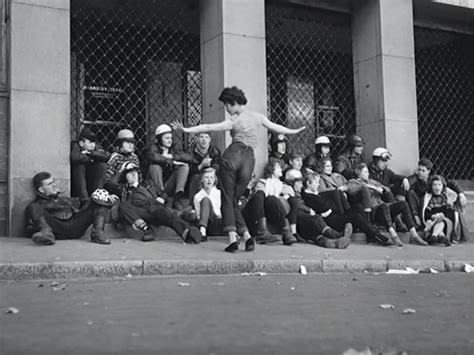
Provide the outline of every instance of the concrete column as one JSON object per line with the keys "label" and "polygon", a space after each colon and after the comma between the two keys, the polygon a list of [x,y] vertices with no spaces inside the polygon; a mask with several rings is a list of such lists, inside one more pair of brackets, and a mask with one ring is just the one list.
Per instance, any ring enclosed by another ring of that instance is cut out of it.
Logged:
{"label": "concrete column", "polygon": [[32,187],[32,178],[35,173],[46,170],[52,173],[59,187],[65,191],[69,191],[70,174],[69,161],[70,139],[70,7],[69,0],[11,0],[11,9],[10,28],[11,32],[10,71],[10,155],[9,163],[10,235],[23,235],[25,205],[34,198],[34,191]]}
{"label": "concrete column", "polygon": [[[226,115],[223,105],[217,100],[224,87],[237,86],[245,91],[248,101],[247,108],[266,114],[267,110],[265,20],[265,5],[264,0],[201,0],[200,4],[201,16],[201,59],[203,98],[203,122],[208,123],[220,122],[226,119]],[[267,161],[268,149],[266,144],[260,144],[255,153],[257,162],[255,172],[260,175]],[[223,150],[230,142],[230,135],[217,134],[212,136],[215,143]],[[267,130],[262,127],[258,134],[262,142],[267,142]]]}
{"label": "concrete column", "polygon": [[370,157],[374,148],[378,146],[385,146],[394,154],[390,165],[394,171],[404,174],[411,172],[416,168],[419,156],[414,47],[412,0],[365,0],[356,2],[353,25],[353,51],[354,73],[357,119],[357,130],[364,138],[367,144],[366,149],[366,156]]}

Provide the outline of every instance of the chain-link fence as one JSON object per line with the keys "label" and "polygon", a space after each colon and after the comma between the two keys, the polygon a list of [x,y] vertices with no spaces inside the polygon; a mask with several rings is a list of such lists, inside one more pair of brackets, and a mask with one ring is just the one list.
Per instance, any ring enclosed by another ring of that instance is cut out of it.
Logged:
{"label": "chain-link fence", "polygon": [[474,136],[474,36],[439,30],[415,27],[415,54],[416,70],[419,137],[420,145],[420,155],[429,158],[435,165],[435,171],[449,178],[462,179],[473,179]]}
{"label": "chain-link fence", "polygon": [[333,154],[337,155],[344,147],[344,138],[355,131],[355,111],[352,54],[351,23],[350,15],[294,5],[279,5],[268,2],[265,8],[266,22],[267,58],[268,114],[272,121],[292,127],[305,125],[307,129],[299,135],[291,136],[289,142],[290,150],[308,154],[314,151],[314,139],[321,134],[329,136],[333,144]]}
{"label": "chain-link fence", "polygon": [[[137,139],[137,151],[142,152],[146,145],[154,140],[154,132],[157,125],[175,120],[193,124],[199,123],[201,115],[201,89],[199,23],[199,9],[195,2],[170,0],[71,0],[71,71],[72,75],[71,106],[71,138],[76,140],[81,129],[87,127],[94,131],[103,145],[110,150],[114,149],[116,133],[125,127],[133,130]],[[177,145],[186,148],[190,141],[184,143],[181,136],[175,136]]]}

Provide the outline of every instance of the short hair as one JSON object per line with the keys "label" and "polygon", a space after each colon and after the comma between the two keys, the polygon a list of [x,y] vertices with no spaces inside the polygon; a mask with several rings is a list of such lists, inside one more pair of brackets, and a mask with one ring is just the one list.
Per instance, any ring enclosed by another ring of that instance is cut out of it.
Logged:
{"label": "short hair", "polygon": [[423,166],[427,168],[428,170],[432,170],[433,166],[433,164],[428,158],[424,157],[422,157],[418,162],[418,166]]}
{"label": "short hair", "polygon": [[284,176],[284,179],[285,183],[291,186],[293,186],[296,181],[303,181],[303,175],[301,171],[293,168],[291,168],[287,170]]}
{"label": "short hair", "polygon": [[324,169],[326,162],[330,161],[332,165],[333,164],[333,160],[331,158],[327,157],[320,160],[318,160],[317,165],[316,167],[318,172],[321,173],[325,170]]}
{"label": "short hair", "polygon": [[33,177],[33,184],[36,190],[43,186],[43,181],[48,179],[52,176],[49,172],[43,171],[38,173]]}
{"label": "short hair", "polygon": [[446,191],[447,185],[446,181],[443,176],[439,175],[433,175],[429,180],[428,186],[427,189],[429,193],[433,193],[432,189],[432,185],[434,181],[441,181],[442,185],[443,183],[443,188],[442,192],[444,193]]}
{"label": "short hair", "polygon": [[204,174],[212,172],[214,173],[215,179],[216,180],[214,185],[217,185],[218,180],[217,173],[216,169],[214,167],[210,166],[209,166],[202,169],[199,174],[199,180],[201,181],[204,175]]}
{"label": "short hair", "polygon": [[228,103],[232,105],[235,105],[236,103],[240,105],[246,105],[247,103],[247,99],[244,92],[236,86],[231,86],[233,87],[226,87],[221,93],[218,99],[220,101],[224,103],[224,104]]}
{"label": "short hair", "polygon": [[316,180],[320,179],[320,177],[319,173],[315,172],[311,172],[307,174],[304,181],[304,185],[307,186],[311,183],[315,181]]}
{"label": "short hair", "polygon": [[300,152],[291,152],[289,156],[289,160],[293,160],[297,158],[302,158],[303,160],[303,154]]}
{"label": "short hair", "polygon": [[367,164],[363,163],[359,163],[354,170],[354,171],[359,178],[361,173],[361,172],[363,169],[368,167]]}
{"label": "short hair", "polygon": [[209,135],[210,136],[211,135],[210,132],[206,131],[204,132],[199,132],[197,135],[198,137],[203,134]]}
{"label": "short hair", "polygon": [[280,165],[281,168],[281,163],[280,161],[276,159],[271,159],[266,165],[264,169],[264,174],[263,172],[264,178],[268,178],[272,176],[275,169],[276,164]]}

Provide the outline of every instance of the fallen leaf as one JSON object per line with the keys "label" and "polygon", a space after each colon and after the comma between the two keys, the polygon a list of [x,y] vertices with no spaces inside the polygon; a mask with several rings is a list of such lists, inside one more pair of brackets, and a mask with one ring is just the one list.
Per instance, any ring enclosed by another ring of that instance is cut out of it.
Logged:
{"label": "fallen leaf", "polygon": [[380,304],[380,307],[383,309],[394,309],[395,307],[394,305],[390,304]]}
{"label": "fallen leaf", "polygon": [[190,286],[190,284],[188,283],[178,283],[178,285],[183,287]]}
{"label": "fallen leaf", "polygon": [[416,310],[411,308],[407,308],[403,310],[403,314],[412,314],[416,313]]}

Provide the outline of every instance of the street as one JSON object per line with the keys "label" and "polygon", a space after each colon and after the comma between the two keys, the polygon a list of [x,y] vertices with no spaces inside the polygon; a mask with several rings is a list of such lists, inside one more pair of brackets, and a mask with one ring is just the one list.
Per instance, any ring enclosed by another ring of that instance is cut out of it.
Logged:
{"label": "street", "polygon": [[[360,351],[369,347],[373,353],[444,354],[474,354],[474,274],[457,273],[398,275],[373,274],[249,275],[178,276],[168,277],[9,282],[0,282],[0,296],[1,354],[217,354],[341,354],[351,347]],[[6,314],[10,306],[19,310],[18,314]],[[414,309],[415,313],[403,313],[406,308]]]}

